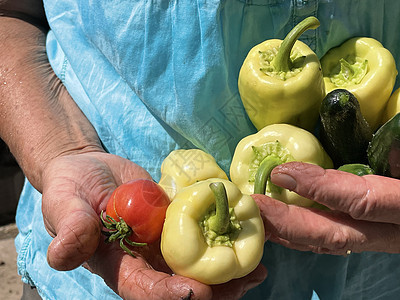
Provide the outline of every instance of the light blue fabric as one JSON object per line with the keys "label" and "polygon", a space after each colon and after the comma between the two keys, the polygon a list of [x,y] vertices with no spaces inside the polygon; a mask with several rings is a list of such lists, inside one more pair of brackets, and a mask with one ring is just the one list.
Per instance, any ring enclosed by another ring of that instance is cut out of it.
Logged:
{"label": "light blue fabric", "polygon": [[[209,152],[227,172],[236,143],[243,137],[256,131],[245,114],[238,94],[237,79],[240,66],[251,47],[268,38],[282,38],[298,22],[310,15],[317,16],[322,23],[318,30],[305,32],[302,38],[320,57],[329,49],[354,36],[371,36],[382,42],[394,55],[399,65],[400,43],[400,2],[396,0],[389,1],[309,0],[200,1],[45,0],[45,8],[52,31],[48,35],[47,45],[48,55],[53,68],[79,106],[95,127],[107,151],[128,158],[146,168],[156,181],[160,178],[159,167],[164,158],[172,149],[197,147]],[[295,251],[267,242],[263,261],[270,274],[262,286],[249,292],[244,299],[397,299],[400,292],[400,256],[374,253],[354,254],[347,258]],[[43,299],[120,299],[98,277],[81,268],[68,272],[58,272],[48,267],[46,260],[46,250],[50,240],[44,228],[41,213],[41,196],[27,182],[18,208],[17,221],[20,233],[15,242],[19,253],[18,267],[24,281],[36,286]]]}

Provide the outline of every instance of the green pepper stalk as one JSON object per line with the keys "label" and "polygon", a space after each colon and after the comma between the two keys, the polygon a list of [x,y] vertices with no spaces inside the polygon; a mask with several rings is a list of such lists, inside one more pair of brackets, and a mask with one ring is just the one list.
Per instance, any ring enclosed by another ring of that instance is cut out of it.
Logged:
{"label": "green pepper stalk", "polygon": [[229,212],[229,206],[226,191],[224,185],[220,182],[210,183],[210,188],[213,192],[215,196],[216,203],[216,207],[215,209],[216,213],[208,219],[209,229],[220,235],[227,233],[229,226],[229,219],[230,221]]}
{"label": "green pepper stalk", "polygon": [[205,240],[210,247],[219,246],[224,246],[233,247],[234,242],[237,238],[239,233],[242,228],[233,209],[230,208],[227,194],[225,186],[222,182],[212,182],[209,186],[214,195],[215,205],[211,205],[208,211],[199,223],[202,229]]}
{"label": "green pepper stalk", "polygon": [[272,156],[268,156],[263,160],[258,169],[255,176],[254,190],[254,194],[265,194],[266,192],[267,182],[273,169],[274,168],[279,165],[283,163],[281,159],[274,155],[270,155]]}
{"label": "green pepper stalk", "polygon": [[268,125],[278,123],[286,123],[298,126],[312,131],[317,121],[320,104],[325,95],[325,88],[319,60],[315,53],[305,44],[297,39],[307,30],[317,28],[320,23],[314,16],[305,19],[292,29],[283,41],[276,39],[268,40],[252,48],[249,52],[243,64],[239,74],[238,83],[239,92],[244,106],[250,119],[258,130]]}
{"label": "green pepper stalk", "polygon": [[276,56],[272,61],[271,65],[275,68],[276,72],[290,72],[295,67],[290,57],[293,47],[295,43],[304,32],[309,29],[315,29],[319,27],[320,23],[315,17],[309,17],[302,21],[290,31],[283,41],[280,47]]}

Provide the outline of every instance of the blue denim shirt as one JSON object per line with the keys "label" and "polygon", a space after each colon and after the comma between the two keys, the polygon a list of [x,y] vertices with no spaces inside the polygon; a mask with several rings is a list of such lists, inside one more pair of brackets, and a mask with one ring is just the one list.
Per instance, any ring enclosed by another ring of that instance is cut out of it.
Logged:
{"label": "blue denim shirt", "polygon": [[[238,92],[237,83],[239,70],[248,51],[258,43],[271,38],[283,39],[293,26],[308,16],[316,16],[322,24],[317,30],[306,31],[301,37],[320,57],[330,49],[355,36],[367,36],[375,38],[391,51],[399,65],[400,43],[400,1],[352,0],[224,0],[192,1],[44,0],[46,12],[51,29],[47,39],[47,52],[52,67],[78,105],[96,129],[107,151],[132,160],[147,169],[156,181],[160,178],[159,170],[161,162],[171,150],[179,148],[200,148],[213,155],[224,170],[228,171],[233,152],[238,140],[256,131],[244,111]],[[244,299],[396,299],[400,292],[400,256],[382,253],[365,253],[342,257],[295,251],[267,242],[263,262],[270,274],[263,284],[247,293]],[[47,265],[46,252],[51,239],[44,228],[41,210],[41,195],[26,182],[18,208],[17,222],[20,232],[16,240],[18,255],[18,268],[23,281],[36,286],[43,299],[121,299],[108,288],[100,277],[92,274],[82,267],[66,272],[55,271]]]}

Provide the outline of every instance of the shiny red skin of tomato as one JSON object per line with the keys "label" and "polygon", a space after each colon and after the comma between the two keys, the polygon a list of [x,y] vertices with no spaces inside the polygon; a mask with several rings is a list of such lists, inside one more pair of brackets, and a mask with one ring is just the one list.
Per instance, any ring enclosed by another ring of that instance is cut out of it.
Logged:
{"label": "shiny red skin of tomato", "polygon": [[163,189],[156,183],[150,180],[143,179],[140,179],[127,182],[117,187],[111,196],[107,204],[106,211],[107,215],[119,222],[121,217],[134,232],[127,238],[131,241],[141,243],[152,243],[160,238],[165,218],[167,208],[170,202],[169,198]]}

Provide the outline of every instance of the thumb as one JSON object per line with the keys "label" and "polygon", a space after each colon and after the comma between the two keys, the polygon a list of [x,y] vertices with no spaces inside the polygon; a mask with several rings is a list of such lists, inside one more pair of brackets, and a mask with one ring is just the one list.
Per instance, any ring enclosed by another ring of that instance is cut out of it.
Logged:
{"label": "thumb", "polygon": [[399,224],[398,216],[395,212],[400,209],[400,203],[397,198],[400,192],[400,180],[383,176],[371,175],[359,176],[345,172],[331,169],[324,169],[318,166],[310,164],[295,162],[291,162],[276,167],[271,174],[271,181],[275,184],[295,192],[302,196],[313,200],[326,206],[332,210],[337,210],[348,214],[355,219],[362,220]]}
{"label": "thumb", "polygon": [[144,170],[128,160],[115,156],[103,153],[90,153],[78,156],[67,156],[58,158],[48,165],[43,175],[43,193],[42,210],[45,226],[50,235],[54,238],[48,248],[47,257],[49,265],[58,270],[70,270],[76,268],[91,257],[96,250],[100,240],[102,227],[99,214],[119,182],[141,177],[150,176]]}
{"label": "thumb", "polygon": [[[79,199],[70,199],[67,203],[63,203],[61,207],[57,205],[43,206],[45,219],[46,228],[54,238],[48,247],[47,256],[48,263],[52,268],[63,271],[67,270],[71,270],[79,266],[93,255],[99,243],[101,234],[101,225],[98,216],[89,204]],[[44,199],[44,203],[55,203]]]}

